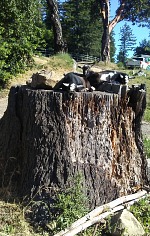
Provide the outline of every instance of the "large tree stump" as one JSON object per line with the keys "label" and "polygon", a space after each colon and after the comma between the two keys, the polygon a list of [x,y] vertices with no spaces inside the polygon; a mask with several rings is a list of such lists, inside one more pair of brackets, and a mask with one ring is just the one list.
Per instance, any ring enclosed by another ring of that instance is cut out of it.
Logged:
{"label": "large tree stump", "polygon": [[[129,96],[122,98],[115,94],[111,94],[103,92],[84,92],[76,93],[56,92],[48,90],[35,90],[31,89],[26,86],[16,87],[12,87],[10,91],[8,107],[4,115],[0,121],[0,148],[1,184],[6,185],[10,182],[10,178],[18,183],[18,191],[23,196],[28,195],[33,196],[43,185],[45,189],[51,187],[64,187],[75,175],[79,172],[83,177],[83,181],[85,192],[89,199],[91,208],[97,205],[103,204],[112,200],[118,197],[132,192],[132,188],[136,186],[141,186],[147,182],[146,169],[146,159],[143,150],[143,146],[141,128],[141,121],[145,107],[145,93],[134,88]],[[41,190],[41,196],[45,193]]]}

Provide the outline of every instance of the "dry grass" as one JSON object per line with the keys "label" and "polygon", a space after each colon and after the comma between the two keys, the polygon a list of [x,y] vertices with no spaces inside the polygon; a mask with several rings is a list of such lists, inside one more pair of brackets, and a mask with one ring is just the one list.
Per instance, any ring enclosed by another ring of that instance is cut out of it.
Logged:
{"label": "dry grass", "polygon": [[23,210],[20,206],[16,204],[6,203],[4,201],[0,201],[0,234],[1,236],[5,235],[18,236],[28,236],[35,235],[31,227],[29,227],[29,225],[24,218]]}
{"label": "dry grass", "polygon": [[68,54],[64,54],[62,55],[58,55],[50,57],[41,57],[35,56],[34,59],[35,64],[33,69],[28,70],[24,73],[23,74],[19,74],[10,81],[6,88],[6,89],[0,91],[0,98],[5,97],[8,95],[9,91],[11,86],[21,85],[25,85],[27,80],[29,80],[33,74],[43,69],[45,69],[51,71],[52,71],[52,75],[51,79],[52,81],[52,85],[53,87],[56,83],[58,81],[63,77],[64,73],[66,73],[73,70],[73,62],[69,55]]}

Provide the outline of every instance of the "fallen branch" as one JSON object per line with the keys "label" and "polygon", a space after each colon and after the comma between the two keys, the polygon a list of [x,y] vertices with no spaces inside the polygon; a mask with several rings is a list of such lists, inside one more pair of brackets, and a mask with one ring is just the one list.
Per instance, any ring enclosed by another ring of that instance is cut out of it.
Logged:
{"label": "fallen branch", "polygon": [[124,209],[125,206],[122,204],[126,204],[130,202],[131,201],[142,198],[144,196],[147,194],[147,191],[143,190],[144,191],[140,191],[134,194],[129,195],[121,197],[109,203],[103,205],[95,209],[86,215],[75,222],[68,228],[54,235],[55,236],[71,236],[75,235],[80,232],[94,224],[102,222],[100,221],[105,218],[111,214],[117,211]]}
{"label": "fallen branch", "polygon": [[65,236],[73,236],[84,230],[89,227],[95,224],[100,223],[103,219],[116,212],[120,210],[123,210],[124,208],[124,206],[118,206],[113,209],[114,210],[108,211],[103,213],[98,216],[94,217],[93,219],[89,220],[75,228],[72,229],[64,234],[62,235]]}

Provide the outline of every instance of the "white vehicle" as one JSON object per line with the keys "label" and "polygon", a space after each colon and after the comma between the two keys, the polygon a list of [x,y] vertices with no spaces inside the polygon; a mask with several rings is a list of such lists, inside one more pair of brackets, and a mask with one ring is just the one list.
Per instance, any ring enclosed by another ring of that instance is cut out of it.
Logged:
{"label": "white vehicle", "polygon": [[126,63],[126,67],[129,68],[137,68],[146,69],[148,65],[147,61],[145,57],[133,57],[129,59],[128,59]]}

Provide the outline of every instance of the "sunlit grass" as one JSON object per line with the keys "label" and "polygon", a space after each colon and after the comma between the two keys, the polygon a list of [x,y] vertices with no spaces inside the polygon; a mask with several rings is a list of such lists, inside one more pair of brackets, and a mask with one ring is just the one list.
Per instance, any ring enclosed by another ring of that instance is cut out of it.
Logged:
{"label": "sunlit grass", "polygon": [[150,197],[148,197],[146,198],[141,200],[132,206],[130,210],[131,210],[131,211],[139,222],[141,223],[144,229],[146,234],[144,234],[148,236],[150,232],[149,229],[150,231]]}
{"label": "sunlit grass", "polygon": [[48,65],[50,65],[53,69],[57,70],[57,69],[59,70],[63,68],[70,69],[72,69],[73,63],[73,61],[70,55],[68,54],[59,54],[49,57]]}

